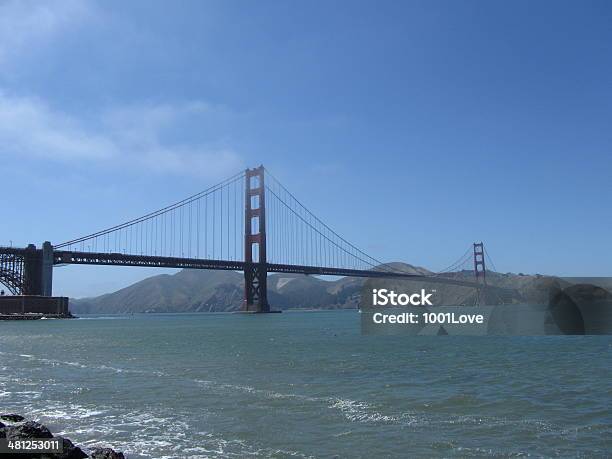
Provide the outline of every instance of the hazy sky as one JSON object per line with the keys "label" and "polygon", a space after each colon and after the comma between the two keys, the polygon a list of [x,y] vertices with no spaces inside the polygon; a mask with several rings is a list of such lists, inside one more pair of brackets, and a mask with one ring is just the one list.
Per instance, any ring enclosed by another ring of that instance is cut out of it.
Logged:
{"label": "hazy sky", "polygon": [[[192,194],[248,166],[264,164],[310,208],[338,232],[379,259],[404,261],[437,270],[459,257],[473,241],[483,240],[499,271],[572,275],[612,275],[612,4],[607,1],[477,1],[368,2],[262,1],[101,2],[67,1],[33,2],[0,0],[0,162],[3,190],[0,244],[56,243],[116,224]],[[73,267],[56,268],[54,293],[80,296],[113,290],[160,271],[134,268]]]}

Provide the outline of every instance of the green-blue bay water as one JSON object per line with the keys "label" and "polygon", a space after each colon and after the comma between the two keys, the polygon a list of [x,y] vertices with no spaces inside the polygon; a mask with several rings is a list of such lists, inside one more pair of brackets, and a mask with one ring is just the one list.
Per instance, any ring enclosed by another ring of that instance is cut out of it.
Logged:
{"label": "green-blue bay water", "polygon": [[39,421],[81,445],[108,445],[127,452],[130,458],[277,457],[506,457],[510,456],[611,457],[612,451],[612,336],[475,337],[447,336],[361,336],[357,311],[328,312],[300,312],[266,315],[204,314],[115,316],[19,322],[0,322],[0,411],[16,412]]}

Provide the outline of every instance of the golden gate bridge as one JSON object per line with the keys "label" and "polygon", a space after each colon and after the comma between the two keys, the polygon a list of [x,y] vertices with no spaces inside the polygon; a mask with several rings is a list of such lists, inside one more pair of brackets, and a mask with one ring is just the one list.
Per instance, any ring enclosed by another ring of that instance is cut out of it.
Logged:
{"label": "golden gate bridge", "polygon": [[[244,271],[244,310],[248,312],[271,312],[267,297],[267,274],[272,273],[413,279],[479,288],[486,286],[486,260],[492,264],[482,242],[473,244],[458,260],[440,272],[428,274],[409,273],[372,257],[339,235],[308,209],[262,165],[239,173],[205,190],[173,204],[124,223],[54,245],[47,241],[39,248],[32,244],[27,247],[0,247],[0,281],[14,295],[52,296],[53,267],[70,264],[156,267]],[[475,280],[471,281],[453,275],[468,264],[473,266]]]}

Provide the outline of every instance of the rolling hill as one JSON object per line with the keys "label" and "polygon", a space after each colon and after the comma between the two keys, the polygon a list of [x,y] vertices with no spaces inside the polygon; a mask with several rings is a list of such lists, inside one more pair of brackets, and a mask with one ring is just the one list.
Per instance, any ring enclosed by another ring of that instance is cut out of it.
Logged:
{"label": "rolling hill", "polygon": [[[70,301],[71,311],[76,314],[97,313],[185,312],[208,312],[239,311],[242,305],[244,283],[242,273],[233,271],[181,270],[175,274],[154,276],[117,291],[92,298],[76,299]],[[268,279],[268,299],[274,309],[329,309],[356,308],[366,279],[360,278],[341,278],[328,281],[318,277],[295,274],[269,274]],[[544,276],[529,276],[510,274],[488,273],[488,283],[518,290],[512,301],[520,301],[522,297],[521,291],[533,290],[534,285],[542,283]],[[468,304],[475,301],[473,289],[448,285],[437,284],[436,288],[444,304]],[[393,268],[416,274],[431,274],[429,270],[402,263],[390,263]],[[473,271],[463,271],[452,275],[457,278],[473,279]],[[432,284],[424,282],[413,282],[413,288],[431,288]]]}

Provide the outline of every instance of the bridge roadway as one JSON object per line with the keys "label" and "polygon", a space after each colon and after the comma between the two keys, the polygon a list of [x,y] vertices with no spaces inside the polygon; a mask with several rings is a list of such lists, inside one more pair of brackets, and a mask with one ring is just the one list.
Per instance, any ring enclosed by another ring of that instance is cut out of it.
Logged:
{"label": "bridge roadway", "polygon": [[[72,264],[153,267],[225,270],[243,271],[246,265],[245,261],[200,259],[176,257],[164,257],[140,255],[133,255],[118,253],[105,253],[70,251],[60,251],[54,251],[54,265],[61,265]],[[442,276],[430,276],[418,274],[404,273],[396,271],[372,270],[366,270],[298,265],[292,265],[272,263],[267,263],[267,272],[313,275],[328,275],[354,277],[410,279],[435,283],[447,284],[475,288],[481,288],[483,284]],[[506,291],[511,291],[500,287],[487,285],[487,289]]]}

